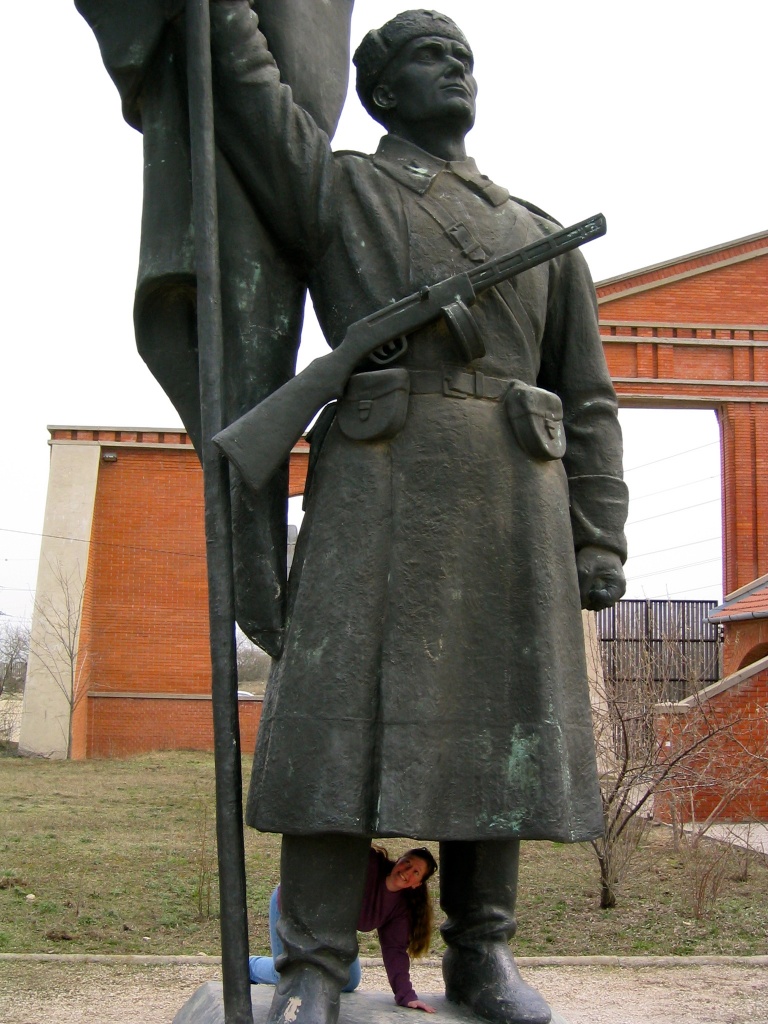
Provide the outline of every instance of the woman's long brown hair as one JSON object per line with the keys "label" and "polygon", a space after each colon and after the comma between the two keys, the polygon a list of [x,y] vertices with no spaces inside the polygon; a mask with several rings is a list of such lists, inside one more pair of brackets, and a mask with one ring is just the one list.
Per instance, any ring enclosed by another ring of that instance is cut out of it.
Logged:
{"label": "woman's long brown hair", "polygon": [[[417,857],[426,863],[427,871],[421,885],[414,889],[405,889],[401,892],[408,906],[410,921],[408,953],[411,958],[422,957],[429,952],[433,927],[432,905],[427,882],[437,870],[438,865],[431,851],[425,847],[411,849],[400,855],[397,859],[408,856]],[[386,849],[378,845],[374,845],[374,849],[385,856],[387,860],[391,859]]]}

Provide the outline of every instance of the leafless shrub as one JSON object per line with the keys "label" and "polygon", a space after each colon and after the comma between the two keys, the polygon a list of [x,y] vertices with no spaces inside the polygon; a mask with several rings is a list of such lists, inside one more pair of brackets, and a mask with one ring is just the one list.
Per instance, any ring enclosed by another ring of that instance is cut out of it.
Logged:
{"label": "leafless shrub", "polygon": [[683,882],[687,889],[691,914],[697,922],[708,916],[716,904],[723,887],[732,874],[735,857],[735,846],[730,842],[720,842],[708,837],[706,829],[703,831],[694,823],[683,830],[679,845],[679,851],[683,867]]}
{"label": "leafless shrub", "polygon": [[217,856],[216,841],[214,831],[215,814],[211,810],[210,801],[198,793],[197,802],[196,841],[196,876],[195,897],[199,920],[211,918],[214,880],[216,876]]}
{"label": "leafless shrub", "polygon": [[237,650],[237,659],[238,679],[241,686],[250,683],[264,684],[268,677],[272,662],[268,654],[252,642],[242,633],[238,630],[236,646]]}
{"label": "leafless shrub", "polygon": [[[668,681],[659,677],[659,655],[652,663],[648,654],[636,658],[631,675],[607,677],[598,670],[593,685],[593,716],[605,829],[603,836],[591,843],[600,868],[600,906],[605,909],[615,907],[620,886],[653,811],[654,799],[662,793],[682,821],[682,801],[688,800],[689,795],[717,781],[720,797],[706,819],[713,823],[724,809],[733,805],[765,767],[765,760],[738,742],[739,727],[745,723],[743,709],[719,710],[704,699],[696,699],[701,685],[694,677],[688,681],[690,707],[670,741],[669,734],[659,729],[659,706],[669,691]],[[726,875],[732,864],[700,854],[697,847],[696,885],[701,894],[692,901],[702,911],[719,888],[720,872]],[[731,759],[734,742],[744,756],[735,762]],[[593,652],[595,664],[600,665],[599,649]],[[673,653],[660,661],[674,663]]]}
{"label": "leafless shrub", "polygon": [[0,696],[4,693],[23,689],[23,684],[29,648],[30,633],[28,625],[3,617],[0,621]]}

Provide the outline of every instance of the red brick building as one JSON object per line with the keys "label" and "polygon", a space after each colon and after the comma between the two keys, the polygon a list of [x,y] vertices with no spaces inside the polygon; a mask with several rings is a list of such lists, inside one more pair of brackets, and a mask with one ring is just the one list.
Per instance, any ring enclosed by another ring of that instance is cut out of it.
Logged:
{"label": "red brick building", "polygon": [[[157,749],[213,749],[202,473],[197,456],[185,432],[104,428],[50,427],[51,465],[37,601],[49,602],[56,616],[35,616],[36,640],[27,682],[19,750],[49,756],[66,756],[70,710],[72,721],[71,757],[117,757]],[[67,665],[66,653],[51,670],[58,641],[45,618],[61,623],[64,605],[70,626],[79,618],[78,666]],[[262,701],[248,698],[238,701],[243,751],[253,750]],[[303,493],[309,447],[301,440],[290,457],[290,494]],[[69,676],[73,698],[64,693]]]}
{"label": "red brick building", "polygon": [[720,425],[722,478],[724,603],[713,618],[724,626],[724,679],[679,704],[660,705],[657,732],[661,751],[672,757],[708,727],[724,730],[672,778],[670,791],[656,800],[655,814],[668,818],[675,800],[678,814],[702,820],[712,813],[722,818],[768,820],[768,772],[755,755],[768,756],[768,602],[764,574],[768,573],[768,230],[734,241],[602,282],[598,286],[601,331],[611,374],[622,405],[654,408],[680,406],[715,409]]}
{"label": "red brick building", "polygon": [[[76,700],[68,702],[30,658],[20,750],[60,757],[70,709],[73,702],[73,757],[120,756],[149,749],[212,748],[206,585],[201,470],[184,432],[55,427],[51,428],[51,475],[38,595],[56,592],[55,564],[75,565],[84,583]],[[716,409],[721,429],[725,592],[741,589],[768,571],[768,232],[764,232],[601,282],[598,286],[601,332],[610,369],[622,404],[647,407],[690,406]],[[765,624],[731,626],[726,620],[725,669],[731,673],[766,653]],[[239,702],[244,751],[253,746],[262,704],[251,700]],[[308,449],[302,442],[291,457],[291,495],[303,492]],[[738,700],[747,685],[735,678],[726,700]]]}
{"label": "red brick building", "polygon": [[597,287],[601,332],[611,374],[622,405],[647,408],[696,407],[716,410],[720,425],[722,461],[724,592],[729,593],[768,572],[768,230],[744,238],[598,283]]}
{"label": "red brick building", "polygon": [[732,821],[768,821],[768,579],[766,575],[730,594],[709,617],[710,621],[721,624],[728,639],[726,651],[726,677],[685,701],[661,707],[657,722],[657,734],[662,752],[669,757],[689,746],[709,731],[718,733],[679,771],[673,772],[669,788],[657,799],[654,810],[657,817],[669,820],[674,812],[680,820],[706,821],[709,816]]}

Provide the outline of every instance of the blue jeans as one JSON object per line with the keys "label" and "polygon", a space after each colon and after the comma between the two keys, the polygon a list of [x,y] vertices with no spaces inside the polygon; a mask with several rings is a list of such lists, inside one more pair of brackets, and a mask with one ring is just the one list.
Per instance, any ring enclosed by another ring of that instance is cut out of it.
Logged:
{"label": "blue jeans", "polygon": [[[279,980],[279,973],[275,967],[275,960],[283,951],[283,945],[277,932],[277,923],[280,917],[278,902],[278,888],[275,888],[270,900],[269,911],[269,924],[271,956],[249,956],[249,975],[252,984],[263,984],[276,985]],[[348,982],[341,991],[352,992],[359,986],[361,979],[361,966],[357,957],[350,967]]]}

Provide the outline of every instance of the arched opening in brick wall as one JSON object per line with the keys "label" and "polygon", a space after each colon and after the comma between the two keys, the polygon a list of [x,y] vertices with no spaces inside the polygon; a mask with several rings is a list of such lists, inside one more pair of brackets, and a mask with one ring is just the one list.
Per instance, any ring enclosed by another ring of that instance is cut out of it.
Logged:
{"label": "arched opening in brick wall", "polygon": [[[756,775],[750,767],[766,748],[765,673],[759,670],[761,653],[768,651],[768,364],[768,232],[764,232],[599,283],[597,290],[601,331],[608,364],[622,406],[628,410],[692,408],[716,412],[721,454],[720,476],[723,576],[724,605],[709,612],[709,621],[721,623],[724,631],[723,676],[719,684],[670,707],[677,730],[695,728],[696,706],[701,699],[716,713],[754,724],[748,736],[739,735],[721,751],[731,770],[751,778],[740,809],[734,802],[722,807],[717,787],[697,781],[690,794],[701,814],[716,808],[719,816],[767,818],[764,769]],[[646,462],[659,465],[664,445],[648,437]],[[672,564],[683,549],[670,551]],[[638,519],[636,503],[629,516]],[[657,722],[663,736],[664,716]],[[661,804],[654,811],[663,815]]]}
{"label": "arched opening in brick wall", "polygon": [[[600,327],[607,361],[622,407],[629,409],[684,409],[715,410],[719,426],[721,457],[723,592],[727,595],[768,573],[768,320],[768,230],[754,235],[600,282],[597,286]],[[725,669],[730,670],[728,646],[735,658],[735,631],[726,630]],[[648,462],[659,457],[654,445],[648,444]]]}
{"label": "arched opening in brick wall", "polygon": [[739,669],[748,667],[768,655],[768,641],[755,644],[742,659],[738,667]]}

